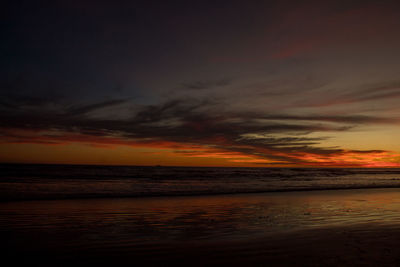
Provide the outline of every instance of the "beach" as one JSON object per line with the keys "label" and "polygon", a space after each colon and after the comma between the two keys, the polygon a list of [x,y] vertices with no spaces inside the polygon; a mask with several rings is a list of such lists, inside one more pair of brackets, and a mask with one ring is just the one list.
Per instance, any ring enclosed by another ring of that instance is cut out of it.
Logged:
{"label": "beach", "polygon": [[5,266],[100,266],[296,266],[400,266],[400,1],[387,0],[373,1],[280,1],[166,1],[162,0],[130,1],[23,0],[2,2],[0,82],[0,258]]}
{"label": "beach", "polygon": [[202,266],[211,265],[257,265],[280,266],[294,265],[309,266],[347,266],[351,265],[374,266],[380,265],[393,266],[400,262],[400,249],[397,245],[400,234],[400,189],[359,189],[224,195],[130,198],[112,198],[24,201],[10,201],[0,203],[0,232],[5,239],[3,251],[16,262],[70,265],[79,263],[141,264],[161,266],[183,264]]}

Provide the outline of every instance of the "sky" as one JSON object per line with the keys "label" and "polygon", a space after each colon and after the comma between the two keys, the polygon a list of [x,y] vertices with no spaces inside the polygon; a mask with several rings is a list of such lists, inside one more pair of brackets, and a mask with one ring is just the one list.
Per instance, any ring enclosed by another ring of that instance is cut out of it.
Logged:
{"label": "sky", "polygon": [[395,1],[205,1],[9,1],[3,5],[1,13],[0,112],[0,162],[13,163],[205,166],[294,167],[400,167],[400,5]]}

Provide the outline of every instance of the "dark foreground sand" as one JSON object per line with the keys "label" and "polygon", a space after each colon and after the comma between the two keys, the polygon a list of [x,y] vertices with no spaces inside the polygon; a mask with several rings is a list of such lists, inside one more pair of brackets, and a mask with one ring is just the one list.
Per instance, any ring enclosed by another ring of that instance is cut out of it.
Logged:
{"label": "dark foreground sand", "polygon": [[212,242],[156,243],[150,244],[110,249],[105,250],[75,249],[68,252],[49,248],[45,251],[11,251],[3,250],[4,254],[3,259],[10,258],[14,264],[21,262],[27,265],[66,266],[83,265],[87,266],[105,264],[112,266],[173,266],[177,265],[196,266],[247,266],[251,265],[262,266],[400,266],[400,231],[399,226],[385,227],[377,227],[370,225],[355,225],[350,227],[332,227],[283,233],[257,239],[234,241]]}
{"label": "dark foreground sand", "polygon": [[[400,212],[400,191],[393,189],[355,191],[296,193],[218,197],[142,200],[99,200],[83,201],[9,203],[1,205],[0,229],[3,239],[2,260],[11,259],[14,267],[18,263],[23,263],[27,266],[94,266],[98,265],[119,266],[307,266],[400,266],[400,222],[396,221]],[[256,229],[258,233],[265,228],[265,232],[254,234],[248,229]],[[146,207],[143,211],[133,208]],[[221,217],[229,219],[221,221]]]}

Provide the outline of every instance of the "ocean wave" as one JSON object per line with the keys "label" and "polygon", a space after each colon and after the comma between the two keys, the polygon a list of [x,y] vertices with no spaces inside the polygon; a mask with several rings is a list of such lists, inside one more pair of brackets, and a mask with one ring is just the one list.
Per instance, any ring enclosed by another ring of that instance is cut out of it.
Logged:
{"label": "ocean wave", "polygon": [[49,199],[91,198],[149,197],[162,196],[187,196],[202,195],[258,193],[296,191],[327,190],[373,188],[400,188],[400,169],[352,169],[328,168],[324,169],[286,168],[220,168],[180,167],[141,167],[119,166],[89,166],[67,165],[0,165],[0,201],[20,200]]}

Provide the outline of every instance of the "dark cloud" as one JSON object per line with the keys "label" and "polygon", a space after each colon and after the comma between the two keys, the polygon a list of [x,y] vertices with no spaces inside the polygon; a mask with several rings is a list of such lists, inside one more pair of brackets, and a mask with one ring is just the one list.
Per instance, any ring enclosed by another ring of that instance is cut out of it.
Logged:
{"label": "dark cloud", "polygon": [[90,112],[108,107],[116,106],[127,102],[129,100],[127,99],[118,99],[116,100],[108,100],[98,103],[83,106],[73,107],[67,109],[67,116],[77,116],[86,114]]}
{"label": "dark cloud", "polygon": [[400,84],[397,82],[394,83],[389,83],[378,85],[362,85],[361,88],[352,88],[345,93],[340,93],[344,91],[342,89],[339,94],[328,95],[330,97],[321,97],[317,99],[312,102],[307,102],[303,103],[297,102],[298,106],[305,106],[324,107],[338,105],[344,105],[360,103],[371,101],[380,102],[387,100],[395,99],[400,97]]}
{"label": "dark cloud", "polygon": [[398,82],[389,84],[373,86],[352,91],[350,93],[344,94],[341,98],[341,102],[352,103],[368,101],[378,101],[383,99],[387,99],[396,98],[400,97],[400,86]]}
{"label": "dark cloud", "polygon": [[400,122],[400,118],[395,118],[377,117],[361,115],[336,116],[332,116],[310,115],[296,116],[292,115],[271,115],[263,117],[268,120],[282,120],[305,121],[312,121],[331,122],[347,124],[372,124],[370,123],[379,124],[388,124]]}
{"label": "dark cloud", "polygon": [[[183,150],[178,144],[253,156],[284,162],[307,162],[301,154],[310,153],[324,158],[349,152],[355,154],[382,153],[377,150],[367,151],[344,150],[340,147],[328,147],[325,135],[338,135],[349,144],[348,136],[340,134],[361,126],[380,125],[371,136],[383,135],[397,125],[399,121],[396,103],[400,96],[398,77],[400,35],[399,4],[395,1],[260,1],[132,1],[128,3],[121,1],[27,1],[23,0],[4,3],[4,22],[1,26],[2,42],[0,69],[0,140],[4,142],[33,142],[47,144],[77,141],[92,144],[148,144],[152,142],[168,142],[187,155],[195,155],[194,149]],[[353,146],[364,147],[362,140]]]}
{"label": "dark cloud", "polygon": [[[96,143],[97,138],[106,138],[113,137],[109,143],[129,144],[134,143],[171,142],[179,144],[201,146],[206,148],[245,154],[280,162],[299,163],[306,161],[290,155],[299,155],[303,153],[309,153],[322,156],[327,156],[344,153],[342,149],[321,146],[326,137],[309,137],[308,133],[321,132],[336,132],[349,130],[357,124],[374,123],[378,122],[393,123],[391,119],[369,117],[363,116],[306,116],[274,115],[240,112],[217,112],[222,104],[215,100],[183,98],[167,101],[158,105],[149,105],[141,108],[128,119],[107,119],[93,118],[85,116],[90,112],[124,104],[130,104],[129,99],[109,100],[87,105],[70,107],[66,106],[51,113],[47,112],[45,108],[39,108],[47,102],[43,100],[34,101],[36,109],[22,111],[17,107],[10,105],[3,105],[9,112],[0,114],[3,142],[24,143],[41,143],[56,144],[63,141],[78,141],[88,143]],[[8,129],[16,129],[39,132],[41,136],[33,138],[28,135],[14,133]],[[354,151],[351,153],[378,153],[378,149],[373,151]],[[192,155],[197,152],[182,150],[183,154]],[[88,136],[82,140],[76,134]],[[107,143],[107,139],[100,139],[102,143]],[[51,134],[52,130],[59,133]],[[20,111],[15,113],[14,108]],[[8,99],[11,103],[16,101]],[[41,134],[40,132],[51,132]]]}
{"label": "dark cloud", "polygon": [[43,106],[51,104],[58,100],[52,97],[28,96],[30,95],[20,95],[2,94],[1,97],[0,104],[0,108],[13,109],[13,110],[22,109],[26,107],[43,107]]}
{"label": "dark cloud", "polygon": [[228,79],[221,79],[223,80],[209,81],[198,81],[186,83],[183,83],[182,86],[185,89],[200,90],[211,89],[213,88],[226,86],[230,85],[232,81]]}

